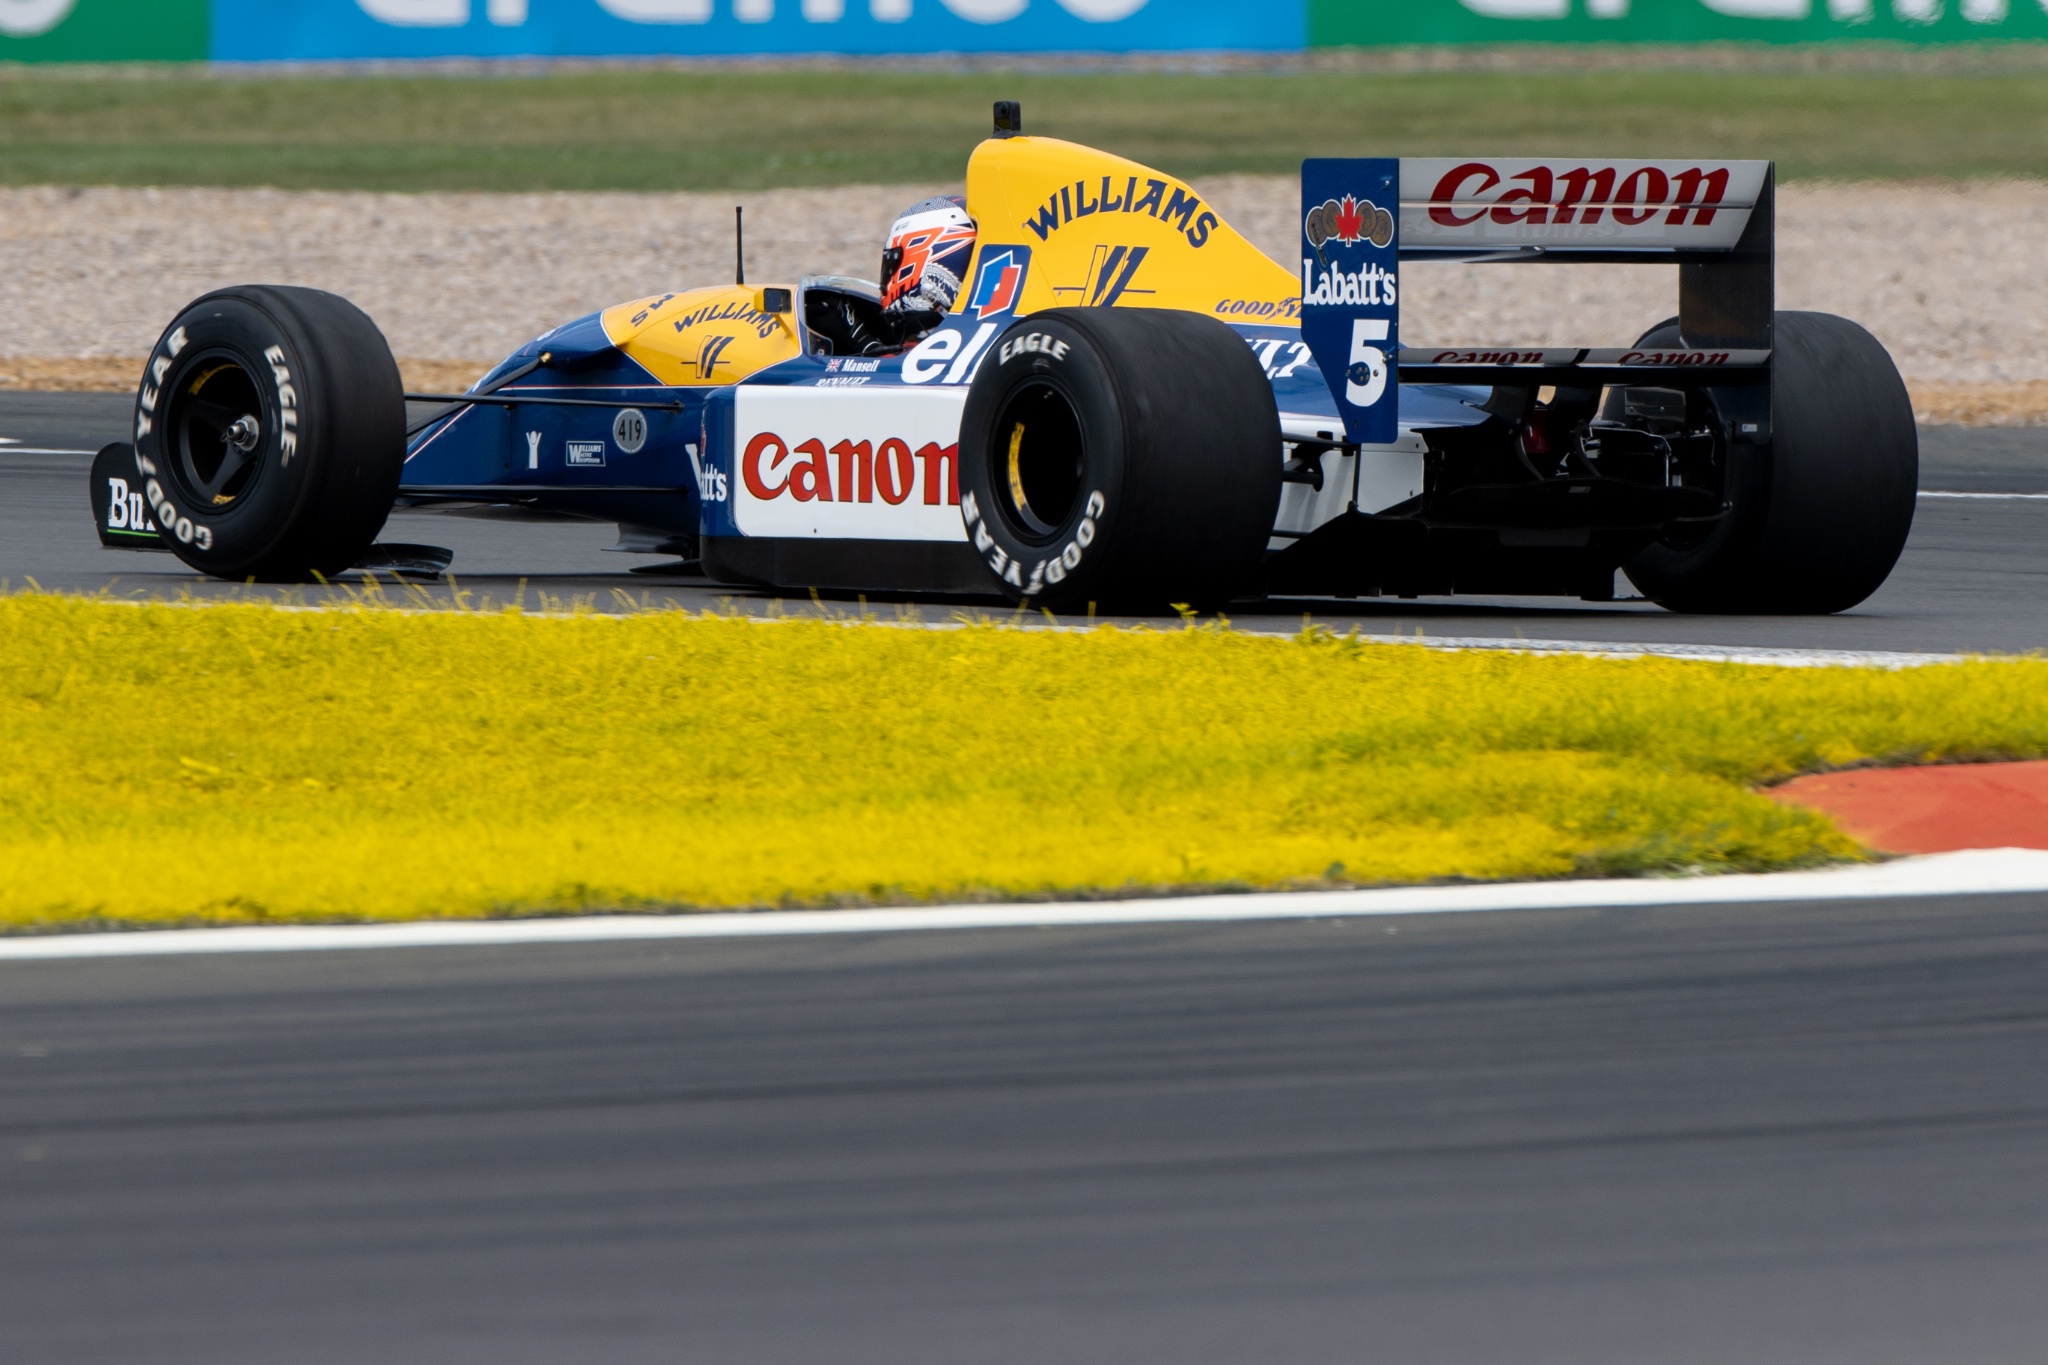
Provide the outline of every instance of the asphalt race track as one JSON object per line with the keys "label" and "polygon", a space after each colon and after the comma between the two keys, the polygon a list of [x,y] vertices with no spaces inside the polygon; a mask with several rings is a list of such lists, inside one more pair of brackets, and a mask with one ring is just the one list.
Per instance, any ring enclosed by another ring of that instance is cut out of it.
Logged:
{"label": "asphalt race track", "polygon": [[2033,1362],[2048,1336],[2047,896],[1907,900],[685,942],[0,963],[0,1359],[30,1363],[864,1362],[1230,1362]]}
{"label": "asphalt race track", "polygon": [[[1830,618],[1676,617],[1642,601],[1594,604],[1558,599],[1317,600],[1276,602],[1232,617],[1241,628],[1296,630],[1306,614],[1327,625],[1376,633],[1915,652],[2021,652],[2048,646],[2048,429],[1922,429],[1922,497],[1912,538],[1888,585],[1857,610]],[[122,436],[132,417],[127,395],[0,394],[0,578],[17,586],[31,578],[45,588],[150,596],[235,594],[241,587],[198,579],[167,555],[101,549],[86,505],[86,453]],[[770,598],[685,577],[628,572],[634,566],[663,561],[605,552],[616,536],[609,524],[505,519],[501,516],[400,510],[386,528],[385,540],[443,545],[456,551],[453,571],[459,585],[500,603],[516,597],[524,578],[528,603],[583,598],[603,610],[619,603],[615,593],[656,604],[763,609]],[[959,603],[926,605],[926,617],[943,617]]]}
{"label": "asphalt race track", "polygon": [[[698,1362],[1217,1365],[1311,1363],[2034,1362],[2048,1336],[2048,895],[690,941],[0,962],[0,1361],[39,1365],[353,1365]],[[1451,635],[1906,650],[2024,650],[2048,643],[2048,498],[1928,498],[1894,580],[1859,611],[1828,619],[1682,619],[1636,603],[1282,603],[1240,625],[1294,630],[1304,609],[1331,625]],[[158,556],[101,551],[85,513],[84,454],[126,424],[126,398],[0,394],[0,579],[79,591],[224,594]],[[453,546],[464,586],[504,598],[518,590],[766,606],[696,581],[621,573],[608,528],[406,513],[386,536]],[[2048,432],[1924,432],[1926,488],[1959,493],[2048,493]]]}

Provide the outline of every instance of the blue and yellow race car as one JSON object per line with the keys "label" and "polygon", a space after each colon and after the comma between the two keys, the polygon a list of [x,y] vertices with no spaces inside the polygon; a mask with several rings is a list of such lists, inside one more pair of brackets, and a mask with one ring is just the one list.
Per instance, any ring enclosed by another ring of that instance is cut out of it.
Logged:
{"label": "blue and yellow race car", "polygon": [[[895,285],[822,274],[766,286],[735,282],[660,293],[570,322],[523,346],[465,394],[406,395],[383,335],[346,300],[310,289],[244,285],[199,298],[165,329],[138,392],[134,438],[96,461],[92,497],[103,540],[169,549],[197,570],[231,579],[300,580],[377,562],[375,540],[394,504],[499,503],[619,523],[624,546],[675,555],[679,571],[773,589],[991,595],[1048,607],[1214,605],[1245,596],[1487,593],[1611,598],[1617,570],[1674,610],[1840,611],[1874,592],[1898,558],[1913,516],[1918,447],[1906,392],[1885,350],[1854,322],[1773,309],[1773,172],[1769,162],[1536,158],[1329,159],[1304,162],[1299,270],[1264,256],[1187,183],[1111,154],[1023,132],[1007,102],[966,168],[964,267],[928,314],[903,313]],[[1417,260],[1676,262],[1678,314],[1613,349],[1403,344],[1400,265]],[[407,399],[439,404],[408,428]]]}

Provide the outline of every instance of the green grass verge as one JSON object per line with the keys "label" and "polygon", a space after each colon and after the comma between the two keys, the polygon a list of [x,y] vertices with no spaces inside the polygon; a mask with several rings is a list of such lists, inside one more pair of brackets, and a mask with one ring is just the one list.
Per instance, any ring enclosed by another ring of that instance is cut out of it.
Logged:
{"label": "green grass verge", "polygon": [[1787,177],[1956,177],[2048,174],[2048,81],[2035,71],[1943,76],[1909,71],[1853,71],[1321,72],[1228,74],[931,72],[883,68],[737,68],[625,69],[491,76],[325,75],[261,78],[166,72],[111,79],[20,73],[0,82],[0,180],[8,183],[272,185],[291,188],[651,190],[957,180],[998,94],[1023,100],[1028,129],[1098,145],[1185,176],[1227,172],[1293,173],[1304,155],[1520,153],[1718,155],[1778,158]]}
{"label": "green grass verge", "polygon": [[1750,783],[1837,763],[2048,753],[2048,662],[1976,663],[1892,672],[1435,652],[1310,634],[1287,640],[1214,629],[1027,631],[987,626],[933,631],[825,621],[767,623],[660,612],[619,617],[121,604],[25,594],[0,602],[0,926],[463,916],[630,907],[828,904],[858,901],[1791,867],[1859,855],[1823,817],[1756,796]]}

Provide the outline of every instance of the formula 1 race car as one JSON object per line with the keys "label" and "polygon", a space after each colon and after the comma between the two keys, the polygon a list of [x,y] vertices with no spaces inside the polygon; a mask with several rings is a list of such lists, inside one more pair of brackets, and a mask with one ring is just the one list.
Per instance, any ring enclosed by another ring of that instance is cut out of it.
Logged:
{"label": "formula 1 race car", "polygon": [[[1304,162],[1299,272],[1260,253],[1187,184],[1108,153],[1023,134],[1008,103],[967,165],[966,210],[979,230],[955,303],[920,336],[882,347],[877,285],[823,274],[782,285],[713,285],[655,295],[567,323],[520,348],[465,394],[406,395],[384,337],[345,299],[299,287],[237,286],[199,298],[163,332],[139,389],[134,444],[107,448],[94,468],[94,511],[106,543],[165,547],[205,574],[276,582],[403,562],[374,544],[394,504],[494,503],[619,523],[621,547],[677,557],[676,570],[769,589],[992,595],[1040,606],[1218,604],[1256,595],[1546,594],[1610,600],[1618,569],[1657,603],[1687,611],[1832,612],[1856,605],[1885,581],[1914,516],[1918,445],[1907,393],[1885,349],[1857,324],[1827,314],[1773,311],[1773,169],[1770,162],[1531,159],[1335,159]],[[1400,345],[1400,262],[1415,259],[1677,263],[1678,314],[1616,349]],[[443,404],[407,430],[407,398]]]}

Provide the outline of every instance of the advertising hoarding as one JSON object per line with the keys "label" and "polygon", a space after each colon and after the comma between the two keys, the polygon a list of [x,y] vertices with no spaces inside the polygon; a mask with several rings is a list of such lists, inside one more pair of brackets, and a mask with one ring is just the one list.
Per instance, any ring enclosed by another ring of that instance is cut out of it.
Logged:
{"label": "advertising hoarding", "polygon": [[1307,0],[1309,45],[1317,47],[1428,44],[1538,42],[1768,42],[1885,41],[1941,42],[2048,38],[2048,11],[2041,0]]}
{"label": "advertising hoarding", "polygon": [[1306,40],[1300,0],[1264,6],[1243,0],[214,0],[216,59],[235,60],[436,57],[692,55],[807,53],[866,53],[1300,49]]}
{"label": "advertising hoarding", "polygon": [[0,0],[0,63],[154,60],[292,61],[378,58],[1059,52],[1284,51],[1313,47],[1536,42],[1817,42],[1871,40],[1922,43],[2048,39],[2048,0],[1277,0],[1263,5],[1250,0]]}
{"label": "advertising hoarding", "polygon": [[145,60],[201,60],[209,54],[210,0],[0,0],[0,62],[71,62]]}

